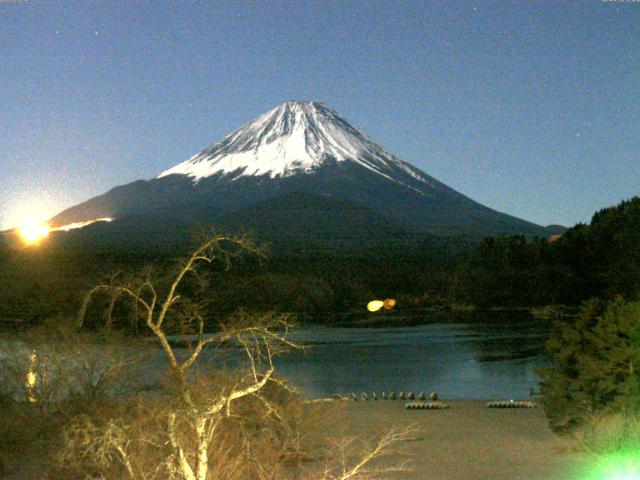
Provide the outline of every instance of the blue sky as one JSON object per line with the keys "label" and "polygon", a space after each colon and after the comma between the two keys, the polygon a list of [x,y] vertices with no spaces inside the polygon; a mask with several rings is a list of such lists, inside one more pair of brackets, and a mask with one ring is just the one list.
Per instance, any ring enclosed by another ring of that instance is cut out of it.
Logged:
{"label": "blue sky", "polygon": [[466,195],[490,207],[541,224],[587,222],[595,211],[640,193],[640,2],[479,1],[399,2],[354,1],[228,2],[219,1],[179,2],[52,2],[0,0],[0,227],[9,227],[27,216],[44,218],[120,184],[153,176],[191,156],[269,108],[289,99],[323,101],[390,151]]}

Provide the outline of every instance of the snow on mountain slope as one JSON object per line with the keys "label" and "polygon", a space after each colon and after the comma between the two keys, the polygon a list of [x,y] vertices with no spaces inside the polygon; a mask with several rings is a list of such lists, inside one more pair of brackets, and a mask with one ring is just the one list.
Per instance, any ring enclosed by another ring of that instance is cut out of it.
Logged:
{"label": "snow on mountain slope", "polygon": [[261,115],[202,152],[160,174],[157,178],[175,174],[187,175],[196,181],[216,175],[231,175],[235,179],[245,176],[267,175],[271,178],[290,176],[299,173],[310,173],[327,161],[354,162],[375,173],[413,190],[421,191],[415,185],[411,186],[402,178],[406,175],[432,188],[440,184],[386,151],[322,103],[288,101]]}

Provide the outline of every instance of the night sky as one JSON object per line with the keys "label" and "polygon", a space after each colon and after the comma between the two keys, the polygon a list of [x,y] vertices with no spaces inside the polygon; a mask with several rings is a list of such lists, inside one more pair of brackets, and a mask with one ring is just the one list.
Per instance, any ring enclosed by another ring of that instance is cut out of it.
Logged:
{"label": "night sky", "polygon": [[466,195],[490,207],[541,224],[587,222],[595,211],[640,193],[640,1],[399,2],[262,2],[88,2],[0,0],[0,228],[7,228],[30,216],[43,219],[115,186],[155,175],[195,154],[245,122],[288,99],[322,101],[391,152]]}

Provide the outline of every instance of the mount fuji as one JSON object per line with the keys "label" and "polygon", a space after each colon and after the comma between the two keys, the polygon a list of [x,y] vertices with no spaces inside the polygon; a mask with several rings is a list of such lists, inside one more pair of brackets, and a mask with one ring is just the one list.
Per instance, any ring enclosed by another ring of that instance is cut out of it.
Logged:
{"label": "mount fuji", "polygon": [[53,227],[107,217],[116,219],[100,228],[135,230],[138,226],[155,222],[164,225],[163,232],[171,231],[171,225],[218,224],[233,228],[248,228],[278,236],[318,237],[389,236],[404,234],[459,235],[470,237],[516,234],[548,235],[546,228],[483,206],[388,152],[322,103],[288,101],[266,112],[201,152],[148,180],[141,180],[118,187],[62,212],[49,221]]}

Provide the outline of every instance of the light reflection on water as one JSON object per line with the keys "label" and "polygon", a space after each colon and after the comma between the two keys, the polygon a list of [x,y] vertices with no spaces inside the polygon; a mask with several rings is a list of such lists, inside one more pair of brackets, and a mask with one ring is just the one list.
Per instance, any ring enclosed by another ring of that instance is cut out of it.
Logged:
{"label": "light reflection on water", "polygon": [[291,381],[309,397],[323,397],[335,393],[397,391],[429,392],[437,391],[442,398],[529,398],[530,388],[538,389],[539,380],[533,369],[545,364],[543,353],[545,340],[549,330],[549,322],[534,321],[531,317],[508,321],[424,324],[412,327],[388,328],[338,328],[308,327],[294,332],[292,338],[307,345],[306,351],[293,353],[277,359],[276,365],[278,373]]}

